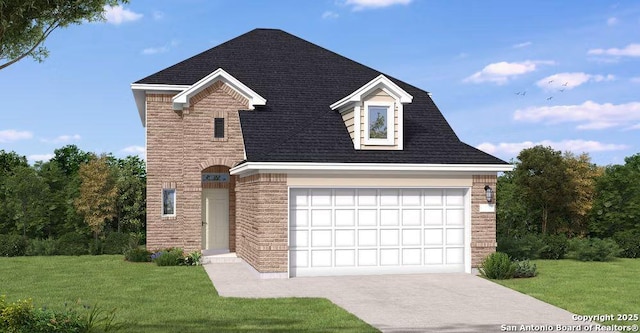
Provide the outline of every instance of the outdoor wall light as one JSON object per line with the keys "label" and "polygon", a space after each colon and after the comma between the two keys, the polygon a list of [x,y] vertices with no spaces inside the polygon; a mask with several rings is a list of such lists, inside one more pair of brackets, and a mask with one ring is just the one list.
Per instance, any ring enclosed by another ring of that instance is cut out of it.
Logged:
{"label": "outdoor wall light", "polygon": [[484,188],[486,197],[487,203],[491,203],[493,199],[493,192],[492,188],[488,185],[487,184]]}

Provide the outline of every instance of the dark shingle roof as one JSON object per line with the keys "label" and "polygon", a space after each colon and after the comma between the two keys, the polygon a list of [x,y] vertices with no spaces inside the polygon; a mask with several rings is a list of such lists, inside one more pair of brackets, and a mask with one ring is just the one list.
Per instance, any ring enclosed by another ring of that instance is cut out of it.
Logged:
{"label": "dark shingle roof", "polygon": [[240,117],[247,158],[249,162],[329,162],[362,163],[471,164],[508,164],[499,159],[461,142],[426,92],[387,75],[389,79],[413,96],[412,103],[404,105],[404,147],[403,151],[355,150],[346,128],[339,113],[330,109],[330,105],[350,94],[382,73],[280,30],[266,29],[256,29],[136,82],[146,84],[191,85],[220,67],[267,100],[267,104],[251,111],[240,111]]}

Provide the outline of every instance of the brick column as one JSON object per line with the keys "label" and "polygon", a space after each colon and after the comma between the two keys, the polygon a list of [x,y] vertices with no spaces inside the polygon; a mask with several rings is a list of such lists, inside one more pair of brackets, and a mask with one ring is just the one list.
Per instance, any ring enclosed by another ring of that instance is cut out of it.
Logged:
{"label": "brick column", "polygon": [[471,197],[471,249],[472,267],[477,268],[488,254],[495,252],[497,246],[496,237],[496,212],[479,212],[479,205],[487,203],[484,187],[488,184],[494,191],[494,201],[495,199],[496,183],[497,179],[496,175],[473,175],[472,179],[473,183]]}

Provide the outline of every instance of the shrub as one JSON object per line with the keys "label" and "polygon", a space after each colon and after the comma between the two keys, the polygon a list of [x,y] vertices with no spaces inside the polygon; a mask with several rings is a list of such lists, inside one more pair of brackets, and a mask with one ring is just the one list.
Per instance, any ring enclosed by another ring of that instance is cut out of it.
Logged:
{"label": "shrub", "polygon": [[515,260],[534,259],[539,258],[539,254],[542,249],[544,244],[540,236],[536,234],[529,234],[517,237],[509,236],[499,236],[497,239],[498,244],[497,249],[498,252],[506,253],[510,257]]}
{"label": "shrub", "polygon": [[202,254],[199,252],[193,252],[184,258],[182,264],[189,266],[197,266],[201,264],[201,260]]}
{"label": "shrub", "polygon": [[151,260],[151,252],[143,248],[137,247],[125,251],[125,260],[132,262],[150,262]]}
{"label": "shrub", "polygon": [[536,264],[532,263],[528,260],[524,260],[522,261],[515,261],[514,264],[514,272],[513,277],[516,278],[522,278],[535,277],[537,274],[537,268]]}
{"label": "shrub", "polygon": [[545,235],[542,239],[543,245],[541,249],[539,254],[539,258],[544,259],[552,259],[556,260],[564,258],[568,250],[568,240],[565,234],[558,234],[556,235]]}
{"label": "shrub", "polygon": [[587,238],[574,238],[569,243],[569,247],[571,251],[571,256],[577,260],[586,261],[608,261],[612,260],[620,254],[621,250],[619,246],[611,239]]}
{"label": "shrub", "polygon": [[68,233],[64,234],[58,239],[58,247],[57,254],[64,255],[84,255],[89,253],[89,238],[85,235],[73,232]]}
{"label": "shrub", "polygon": [[130,246],[131,241],[131,237],[129,234],[117,232],[110,232],[105,238],[103,242],[102,253],[105,254],[123,254]]}
{"label": "shrub", "polygon": [[613,237],[613,238],[622,250],[620,254],[621,257],[630,258],[640,258],[640,232],[628,230],[628,231],[617,232]]}
{"label": "shrub", "polygon": [[49,256],[57,254],[57,242],[54,238],[50,237],[45,239],[31,239],[26,250],[26,256]]}
{"label": "shrub", "polygon": [[483,261],[479,270],[481,275],[482,276],[491,279],[508,279],[513,277],[515,268],[509,257],[506,253],[495,252],[486,257]]}
{"label": "shrub", "polygon": [[180,265],[184,257],[183,250],[179,248],[171,248],[167,249],[151,254],[151,260],[159,266],[175,266]]}
{"label": "shrub", "polygon": [[6,235],[0,234],[0,256],[9,257],[17,256],[21,256],[25,255],[28,244],[27,239],[22,236],[18,235]]}

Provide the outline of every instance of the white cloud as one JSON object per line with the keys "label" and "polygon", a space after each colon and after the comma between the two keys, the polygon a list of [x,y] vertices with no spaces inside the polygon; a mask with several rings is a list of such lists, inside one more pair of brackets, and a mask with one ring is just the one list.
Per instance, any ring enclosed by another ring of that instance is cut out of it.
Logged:
{"label": "white cloud", "polygon": [[77,134],[73,134],[75,135],[61,135],[53,139],[41,139],[42,142],[51,143],[65,143],[73,141],[79,141],[81,138],[81,136]]}
{"label": "white cloud", "polygon": [[640,44],[630,44],[621,49],[617,48],[601,49],[603,48],[597,49],[592,49],[588,51],[588,55],[600,55],[619,56],[640,57]]}
{"label": "white cloud", "polygon": [[544,140],[537,142],[528,141],[512,143],[500,143],[494,144],[486,142],[479,145],[476,148],[491,154],[499,154],[501,153],[515,155],[524,149],[538,145],[549,146],[556,150],[565,151],[569,151],[577,153],[588,152],[595,152],[608,151],[623,150],[629,148],[627,145],[619,144],[609,144],[596,141],[576,139],[577,140],[566,140],[558,141]]}
{"label": "white cloud", "polygon": [[11,129],[7,129],[9,130],[0,130],[0,143],[4,143],[9,142],[21,140],[30,139],[34,136],[33,135],[32,133],[28,131],[19,131]]}
{"label": "white cloud", "polygon": [[43,161],[45,162],[48,161],[56,155],[53,154],[35,154],[27,156],[28,161],[32,162]]}
{"label": "white cloud", "polygon": [[179,41],[177,40],[172,40],[171,42],[159,47],[152,47],[146,48],[141,51],[142,54],[147,55],[151,55],[168,52],[169,51],[173,48],[179,45]]}
{"label": "white cloud", "polygon": [[108,5],[104,7],[105,13],[104,11],[104,16],[107,22],[116,25],[126,22],[130,22],[138,20],[142,18],[143,14],[136,13],[127,9],[125,9],[121,6],[108,6]]}
{"label": "white cloud", "polygon": [[640,83],[640,77],[632,77],[630,80],[631,82],[636,83]]}
{"label": "white cloud", "polygon": [[160,11],[154,11],[153,14],[153,19],[156,20],[160,20],[164,19],[165,15],[164,12]]}
{"label": "white cloud", "polygon": [[512,47],[515,48],[522,48],[527,47],[533,44],[531,43],[533,42],[528,41],[526,42],[525,42],[513,45]]}
{"label": "white cloud", "polygon": [[559,73],[548,76],[538,81],[536,84],[541,88],[548,91],[553,90],[565,89],[570,90],[587,82],[594,82],[611,81],[615,79],[614,75],[609,74],[605,76],[601,75],[593,75],[582,72],[566,73]]}
{"label": "white cloud", "polygon": [[551,65],[555,63],[552,61],[542,61],[538,60],[534,61],[528,60],[521,62],[504,62],[493,63],[486,66],[483,69],[464,79],[463,82],[479,83],[486,82],[492,82],[498,84],[504,84],[517,76],[535,71],[539,65]]}
{"label": "white cloud", "polygon": [[616,127],[624,127],[636,122],[640,119],[640,102],[632,102],[624,104],[615,104],[607,103],[601,104],[591,101],[587,101],[580,105],[565,105],[534,107],[516,110],[514,114],[514,119],[520,121],[534,122],[563,123],[571,122],[578,123],[577,129],[592,130],[604,129]]}
{"label": "white cloud", "polygon": [[386,7],[394,5],[407,5],[413,1],[411,0],[346,0],[345,3],[347,5],[353,6],[353,10],[356,11],[367,9],[371,9],[380,8]]}
{"label": "white cloud", "polygon": [[613,26],[617,24],[620,21],[615,17],[610,17],[607,21],[607,25],[609,26]]}
{"label": "white cloud", "polygon": [[631,130],[640,130],[640,123],[637,124],[632,126],[626,129]]}
{"label": "white cloud", "polygon": [[331,11],[326,11],[321,15],[322,19],[337,19],[339,16],[339,14],[335,12]]}
{"label": "white cloud", "polygon": [[134,146],[129,146],[124,148],[119,151],[128,155],[136,155],[142,158],[142,159],[146,159],[146,148],[143,146],[132,145]]}

